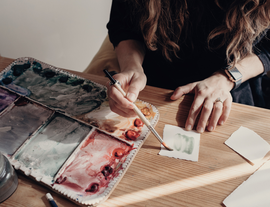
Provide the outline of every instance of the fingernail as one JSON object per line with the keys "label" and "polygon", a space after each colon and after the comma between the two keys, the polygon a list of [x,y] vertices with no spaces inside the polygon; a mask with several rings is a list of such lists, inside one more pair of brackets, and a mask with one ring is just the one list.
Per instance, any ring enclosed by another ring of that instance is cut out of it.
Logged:
{"label": "fingernail", "polygon": [[223,125],[224,123],[224,121],[222,121],[218,124]]}
{"label": "fingernail", "polygon": [[186,130],[190,131],[192,129],[191,125],[187,125]]}
{"label": "fingernail", "polygon": [[134,93],[129,93],[128,92],[127,97],[131,102],[134,102],[136,99],[136,97]]}
{"label": "fingernail", "polygon": [[135,107],[133,105],[129,105],[128,107],[129,109],[133,109]]}
{"label": "fingernail", "polygon": [[213,126],[210,126],[208,130],[211,131],[213,131]]}
{"label": "fingernail", "polygon": [[198,127],[197,130],[199,133],[203,133],[203,131],[204,131],[202,127]]}

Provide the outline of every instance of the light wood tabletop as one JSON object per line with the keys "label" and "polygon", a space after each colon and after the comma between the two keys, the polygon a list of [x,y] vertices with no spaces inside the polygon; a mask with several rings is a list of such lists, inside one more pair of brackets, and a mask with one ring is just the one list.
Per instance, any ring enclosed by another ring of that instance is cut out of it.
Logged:
{"label": "light wood tabletop", "polygon": [[[242,157],[223,143],[241,126],[246,127],[254,131],[270,144],[270,110],[233,103],[229,119],[223,126],[218,126],[214,132],[205,132],[201,135],[199,157],[199,161],[195,162],[178,159],[170,158],[158,155],[161,147],[159,141],[151,134],[150,134],[128,169],[126,173],[106,202],[99,205],[101,207],[105,207],[122,206],[126,207],[133,206],[163,207],[172,206],[197,207],[201,206],[210,207],[224,206],[222,203],[224,199],[252,174],[267,160],[270,158],[270,152],[266,155],[263,161],[256,165],[251,165]],[[139,99],[147,102],[157,107],[160,114],[159,121],[155,128],[160,135],[162,135],[165,124],[175,125],[183,128],[187,117],[189,108],[192,102],[192,96],[187,95],[176,101],[172,101],[168,98],[173,91],[147,86],[139,95]],[[19,182],[18,187],[14,194],[0,205],[2,207],[37,207],[50,206],[46,199],[45,194],[50,191],[59,207],[69,207],[77,205],[47,188],[42,186],[37,182],[18,172]],[[80,76],[105,85],[108,80],[104,77],[76,72],[72,72]],[[0,57],[0,70],[2,70],[11,63],[14,59]]]}

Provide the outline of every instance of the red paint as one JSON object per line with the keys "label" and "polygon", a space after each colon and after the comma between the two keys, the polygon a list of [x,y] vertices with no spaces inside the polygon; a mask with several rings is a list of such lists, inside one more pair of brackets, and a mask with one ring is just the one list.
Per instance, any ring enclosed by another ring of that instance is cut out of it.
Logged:
{"label": "red paint", "polygon": [[60,177],[55,183],[55,185],[60,185],[64,186],[68,189],[84,195],[100,194],[104,192],[111,180],[118,176],[119,172],[122,168],[122,163],[124,163],[128,155],[133,148],[134,145],[130,146],[123,142],[122,142],[115,138],[98,130],[94,130],[87,140],[85,140],[80,149],[76,154],[73,161],[67,166],[63,172]]}
{"label": "red paint", "polygon": [[16,106],[23,106],[28,104],[29,102],[30,101],[25,98],[22,98],[22,97],[18,99],[15,103]]}
{"label": "red paint", "polygon": [[99,184],[97,183],[91,183],[87,189],[84,191],[87,192],[96,193],[99,189]]}
{"label": "red paint", "polygon": [[113,153],[112,153],[115,158],[120,158],[124,156],[125,154],[125,150],[121,148],[118,148],[114,150]]}
{"label": "red paint", "polygon": [[110,165],[105,165],[107,166],[104,166],[102,170],[101,171],[101,172],[105,178],[106,181],[108,177],[112,174],[114,170],[113,169]]}
{"label": "red paint", "polygon": [[57,177],[57,181],[56,179],[55,183],[60,184],[64,183],[66,181],[66,177],[63,178],[61,175],[58,179]]}
{"label": "red paint", "polygon": [[135,140],[141,135],[137,132],[133,130],[128,130],[125,135],[126,135],[127,138],[134,141]]}
{"label": "red paint", "polygon": [[91,135],[88,139],[87,137],[87,141],[86,139],[85,141],[82,145],[80,149],[82,149],[89,145],[90,143],[94,141],[94,138],[93,140]]}
{"label": "red paint", "polygon": [[134,122],[134,126],[139,127],[141,127],[145,124],[140,120],[142,119],[136,118]]}

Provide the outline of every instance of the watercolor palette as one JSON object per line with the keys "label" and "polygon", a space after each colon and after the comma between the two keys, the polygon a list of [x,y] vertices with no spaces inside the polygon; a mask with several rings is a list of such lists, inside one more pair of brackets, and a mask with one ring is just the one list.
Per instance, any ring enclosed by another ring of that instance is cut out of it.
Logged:
{"label": "watercolor palette", "polygon": [[[21,171],[41,184],[55,191],[76,203],[82,206],[95,206],[107,199],[123,176],[149,133],[148,129],[139,118],[124,118],[112,112],[109,107],[106,87],[102,85],[67,72],[50,65],[29,57],[25,57],[17,59],[0,73],[0,150],[9,160],[16,170]],[[159,116],[157,109],[151,104],[138,100],[136,104],[153,126],[157,123]]]}

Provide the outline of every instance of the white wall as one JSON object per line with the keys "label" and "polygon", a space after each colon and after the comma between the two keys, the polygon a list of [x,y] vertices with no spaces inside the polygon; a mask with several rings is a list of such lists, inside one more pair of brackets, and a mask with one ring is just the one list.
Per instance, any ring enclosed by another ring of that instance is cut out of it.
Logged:
{"label": "white wall", "polygon": [[109,19],[109,16],[111,4],[111,0],[0,0],[0,55],[6,57],[14,58],[25,57],[32,57],[57,67],[79,71],[83,71],[88,65],[95,54],[97,52],[107,33],[106,25]]}

